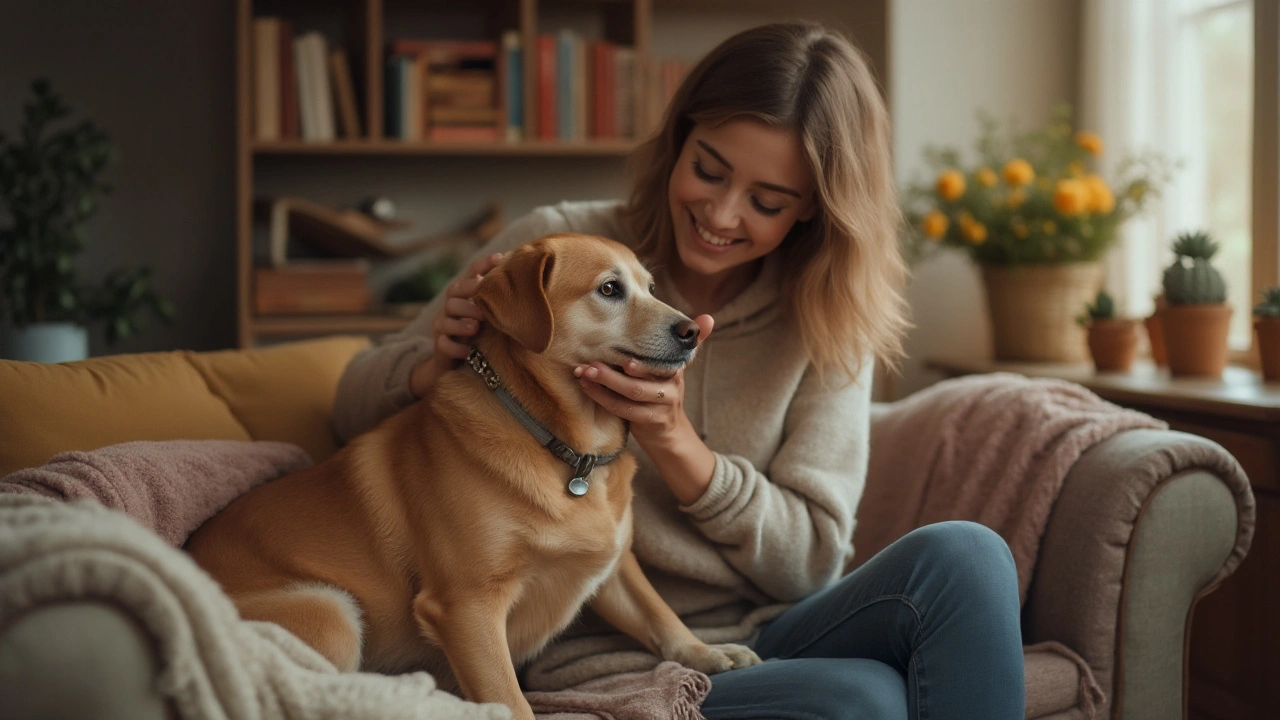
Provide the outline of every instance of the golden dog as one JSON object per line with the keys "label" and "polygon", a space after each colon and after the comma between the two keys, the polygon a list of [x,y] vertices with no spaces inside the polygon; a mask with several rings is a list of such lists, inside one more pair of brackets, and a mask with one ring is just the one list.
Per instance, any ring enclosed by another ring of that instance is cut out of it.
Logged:
{"label": "golden dog", "polygon": [[194,533],[187,548],[199,564],[218,580],[246,619],[272,621],[288,629],[344,671],[425,669],[472,701],[506,703],[517,718],[534,718],[519,688],[515,666],[531,658],[575,617],[584,604],[657,655],[710,674],[760,662],[750,649],[737,645],[708,646],[694,636],[652,588],[632,552],[631,484],[637,463],[624,448],[628,427],[583,394],[571,369],[597,360],[617,366],[634,357],[657,373],[672,373],[693,358],[698,326],[652,296],[652,278],[628,248],[600,237],[552,235],[515,250],[484,278],[474,299],[486,317],[468,364],[439,378],[426,398],[395,414],[322,463],[257,488],[239,498]]}

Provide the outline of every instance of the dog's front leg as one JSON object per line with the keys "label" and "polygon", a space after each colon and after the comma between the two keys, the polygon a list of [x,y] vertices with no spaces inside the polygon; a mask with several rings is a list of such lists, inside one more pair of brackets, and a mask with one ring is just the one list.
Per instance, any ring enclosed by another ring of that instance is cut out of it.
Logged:
{"label": "dog's front leg", "polygon": [[709,674],[757,664],[761,661],[751,649],[737,644],[708,645],[696,637],[655,590],[645,575],[632,551],[628,549],[623,554],[614,573],[591,602],[592,609],[603,618],[665,660],[673,660],[693,669]]}
{"label": "dog's front leg", "polygon": [[473,701],[505,704],[511,709],[513,720],[534,720],[534,715],[520,688],[511,657],[506,631],[509,603],[505,593],[478,593],[442,602],[423,589],[415,598],[413,606],[415,616],[424,634],[442,649],[465,697]]}

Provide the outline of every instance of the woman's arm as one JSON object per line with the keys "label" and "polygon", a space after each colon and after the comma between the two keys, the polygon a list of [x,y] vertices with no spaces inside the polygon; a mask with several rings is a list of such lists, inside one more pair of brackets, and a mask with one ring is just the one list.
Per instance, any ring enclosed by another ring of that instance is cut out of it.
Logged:
{"label": "woman's arm", "polygon": [[[415,400],[414,383],[420,391],[431,379],[423,363],[433,357],[435,340],[434,323],[446,300],[446,293],[440,293],[403,330],[386,336],[356,355],[346,367],[337,387],[333,413],[333,426],[341,442],[345,443]],[[554,208],[544,207],[531,212],[507,227],[470,258],[464,267],[469,269],[479,260],[494,253],[504,253],[532,240],[566,229],[564,214]],[[469,270],[464,270],[450,282],[458,283]]]}

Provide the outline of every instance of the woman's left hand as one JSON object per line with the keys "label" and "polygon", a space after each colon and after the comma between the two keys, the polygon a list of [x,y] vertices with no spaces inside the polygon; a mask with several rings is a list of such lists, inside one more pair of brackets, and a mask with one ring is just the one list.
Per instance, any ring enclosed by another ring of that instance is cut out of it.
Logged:
{"label": "woman's left hand", "polygon": [[[631,422],[631,432],[641,446],[649,450],[654,443],[659,445],[673,441],[682,429],[692,430],[683,407],[684,389],[683,368],[666,377],[656,376],[635,360],[629,360],[621,372],[599,362],[575,368],[574,372],[586,394],[610,413]],[[699,327],[698,344],[702,342],[712,330],[713,321],[710,315],[701,315],[693,320]]]}

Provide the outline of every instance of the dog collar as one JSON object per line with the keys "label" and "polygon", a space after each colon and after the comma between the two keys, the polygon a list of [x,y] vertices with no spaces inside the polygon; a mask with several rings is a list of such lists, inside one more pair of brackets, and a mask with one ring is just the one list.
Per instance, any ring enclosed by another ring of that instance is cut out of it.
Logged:
{"label": "dog collar", "polygon": [[585,495],[589,486],[588,476],[595,467],[606,465],[618,458],[625,448],[625,437],[622,449],[605,456],[578,453],[557,438],[534,418],[503,388],[500,377],[489,364],[483,353],[477,348],[472,348],[466,360],[471,369],[481,376],[485,384],[500,400],[517,420],[545,447],[555,456],[573,468],[574,473],[567,485],[567,491],[576,498]]}

